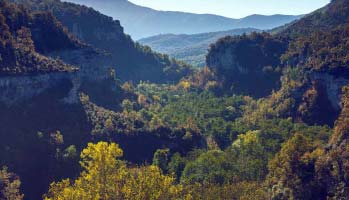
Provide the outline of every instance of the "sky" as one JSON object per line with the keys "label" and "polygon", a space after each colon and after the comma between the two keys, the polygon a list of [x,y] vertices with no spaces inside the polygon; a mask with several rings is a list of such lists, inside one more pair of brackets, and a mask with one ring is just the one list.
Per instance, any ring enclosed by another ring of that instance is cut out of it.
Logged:
{"label": "sky", "polygon": [[241,18],[253,14],[262,14],[266,15],[279,14],[288,14],[293,15],[306,14],[311,12],[325,5],[331,1],[329,0],[128,0],[136,4],[152,8],[158,10],[175,11],[179,11],[197,13],[204,13],[215,14],[233,18]]}

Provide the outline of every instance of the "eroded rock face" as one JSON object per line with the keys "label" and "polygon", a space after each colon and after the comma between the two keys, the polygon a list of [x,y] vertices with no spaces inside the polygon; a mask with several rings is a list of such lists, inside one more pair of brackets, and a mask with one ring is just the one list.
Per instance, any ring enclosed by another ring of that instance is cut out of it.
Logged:
{"label": "eroded rock face", "polygon": [[281,64],[280,57],[286,48],[286,44],[277,38],[273,38],[271,35],[264,33],[251,33],[253,34],[233,37],[228,36],[219,40],[214,44],[211,45],[209,52],[206,58],[207,66],[222,80],[223,86],[227,89],[233,88],[234,92],[255,97],[263,97],[269,95],[273,89],[278,89],[280,82],[281,71],[279,67]]}
{"label": "eroded rock face", "polygon": [[342,87],[348,84],[349,80],[343,77],[337,77],[328,73],[322,72],[303,72],[294,76],[301,78],[295,82],[298,82],[298,86],[294,87],[293,83],[289,81],[289,76],[290,72],[285,72],[289,75],[282,76],[282,89],[277,92],[285,96],[283,97],[293,99],[294,104],[289,108],[292,117],[298,120],[311,125],[325,125],[334,126],[334,122],[338,117],[342,108],[341,100],[342,96]]}
{"label": "eroded rock face", "polygon": [[211,67],[212,68],[220,68],[226,70],[232,70],[242,74],[246,74],[250,71],[246,68],[242,67],[237,58],[235,54],[236,53],[236,49],[232,47],[233,48],[221,49],[219,51],[216,55],[207,60],[207,65]]}
{"label": "eroded rock face", "polygon": [[[20,76],[9,76],[0,78],[0,101],[5,104],[9,106],[15,103],[19,103],[20,102],[31,98],[40,94],[46,90],[53,87],[58,85],[63,81],[70,81],[75,74],[63,73],[51,73],[47,74],[36,75]],[[71,97],[71,103],[78,100],[75,98]]]}
{"label": "eroded rock face", "polygon": [[69,94],[61,99],[66,103],[70,104],[79,102],[79,93],[81,92],[80,87],[84,81],[95,82],[100,82],[108,79],[111,67],[110,62],[107,55],[101,53],[99,54],[92,49],[85,49],[81,50],[70,50],[50,53],[48,56],[61,59],[65,62],[73,65],[79,67],[79,70],[74,72],[60,72],[40,74],[9,76],[0,77],[0,102],[1,102],[7,105],[11,105],[15,103],[19,103],[39,95],[49,89],[60,85],[61,84],[69,84],[71,87]]}
{"label": "eroded rock face", "polygon": [[330,74],[324,73],[311,73],[309,77],[313,80],[319,81],[325,86],[326,90],[327,96],[331,103],[331,106],[338,111],[340,111],[342,106],[341,104],[342,92],[342,88],[349,83],[349,80],[342,77],[336,77]]}

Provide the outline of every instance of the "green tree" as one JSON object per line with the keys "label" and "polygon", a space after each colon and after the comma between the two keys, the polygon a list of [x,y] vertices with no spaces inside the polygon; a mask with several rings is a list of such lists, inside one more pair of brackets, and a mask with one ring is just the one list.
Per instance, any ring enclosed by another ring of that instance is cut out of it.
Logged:
{"label": "green tree", "polygon": [[178,153],[175,153],[171,158],[169,163],[168,164],[168,171],[170,174],[174,174],[176,177],[176,178],[178,182],[184,169],[186,164],[186,162],[185,158],[181,157],[182,156]]}
{"label": "green tree", "polygon": [[158,167],[164,172],[166,173],[168,170],[169,154],[170,150],[168,149],[159,149],[154,153],[153,160],[153,165],[157,166]]}
{"label": "green tree", "polygon": [[66,159],[75,159],[78,155],[76,148],[74,145],[69,145],[71,146],[67,147],[64,151],[63,157]]}
{"label": "green tree", "polygon": [[234,174],[234,178],[238,180],[253,181],[263,181],[267,173],[268,156],[268,152],[266,152],[262,144],[261,139],[261,131],[248,131],[247,133],[239,135],[238,138],[227,151],[228,156],[232,164],[236,170],[235,170]]}
{"label": "green tree", "polygon": [[217,150],[213,150],[204,153],[200,155],[197,159],[188,163],[185,167],[181,178],[181,182],[188,184],[203,183],[219,183],[221,184],[229,180],[229,171],[231,167],[230,163],[226,160],[226,155],[223,151]]}
{"label": "green tree", "polygon": [[134,108],[134,103],[128,99],[126,99],[122,101],[122,105],[123,111],[127,113],[131,112]]}

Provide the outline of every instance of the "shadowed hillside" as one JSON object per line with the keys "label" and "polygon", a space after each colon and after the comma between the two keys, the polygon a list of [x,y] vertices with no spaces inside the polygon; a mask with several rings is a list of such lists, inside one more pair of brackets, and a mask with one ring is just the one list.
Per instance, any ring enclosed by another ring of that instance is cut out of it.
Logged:
{"label": "shadowed hillside", "polygon": [[82,41],[110,54],[109,58],[105,58],[111,67],[115,68],[120,78],[124,81],[132,80],[137,83],[140,80],[147,80],[155,82],[173,82],[177,81],[182,77],[191,71],[190,66],[171,59],[166,55],[153,52],[150,48],[146,47],[134,42],[129,36],[125,35],[119,21],[115,20],[89,8],[71,3],[66,3],[54,0],[11,0],[34,11],[49,11],[71,32]]}

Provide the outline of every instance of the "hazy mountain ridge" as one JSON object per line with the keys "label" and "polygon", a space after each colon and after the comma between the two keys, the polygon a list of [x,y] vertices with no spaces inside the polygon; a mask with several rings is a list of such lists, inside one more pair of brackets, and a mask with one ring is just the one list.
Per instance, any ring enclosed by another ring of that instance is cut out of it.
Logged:
{"label": "hazy mountain ridge", "polygon": [[87,0],[68,0],[71,2],[77,3],[92,7],[107,15],[119,20],[125,29],[125,32],[131,35],[134,39],[138,39],[152,36],[160,34],[192,34],[222,31],[240,28],[270,29],[282,25],[300,18],[302,16],[282,15],[273,15],[269,16],[261,15],[252,15],[239,19],[235,19],[209,14],[197,14],[181,12],[167,11],[160,11],[136,5],[126,0],[103,0],[99,1]]}

